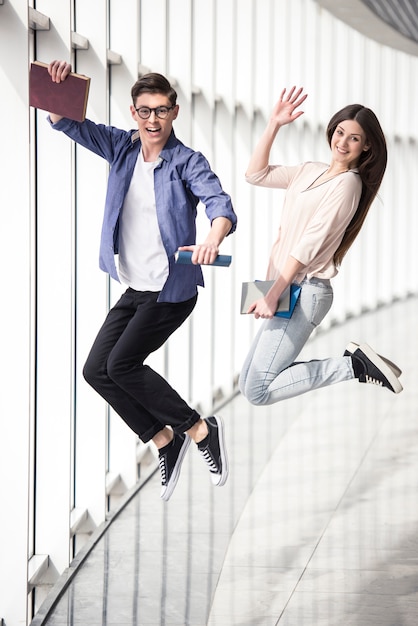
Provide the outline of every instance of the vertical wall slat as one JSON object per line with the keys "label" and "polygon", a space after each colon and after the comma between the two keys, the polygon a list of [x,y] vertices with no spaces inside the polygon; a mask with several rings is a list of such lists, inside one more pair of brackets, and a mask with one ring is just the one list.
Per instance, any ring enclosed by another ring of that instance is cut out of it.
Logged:
{"label": "vertical wall slat", "polygon": [[[73,160],[73,148],[62,136],[50,137],[53,132],[46,121],[46,112],[37,110],[36,162],[37,166],[37,259],[36,278],[37,288],[36,415],[35,549],[37,554],[49,554],[48,582],[52,584],[67,565],[70,557],[70,533],[69,524],[72,496],[73,465],[71,455],[73,441],[74,383],[74,229]],[[53,0],[43,0],[37,3],[37,10],[53,19],[53,28],[48,31],[36,31],[36,52],[38,60],[48,62],[54,58],[70,58],[72,21],[71,4],[56,12]],[[49,588],[44,588],[36,591],[36,606],[40,605]],[[50,514],[54,503],[54,515]]]}
{"label": "vertical wall slat", "polygon": [[[82,375],[83,366],[90,348],[107,312],[107,277],[98,269],[99,242],[106,188],[108,167],[105,161],[81,147],[77,146],[75,152],[74,192],[75,196],[75,246],[76,264],[74,277],[76,282],[75,319],[76,336],[75,353],[76,398],[74,436],[75,440],[73,506],[79,510],[88,510],[89,522],[86,526],[86,531],[90,531],[103,520],[105,513],[105,449],[107,412],[105,403],[86,383]],[[88,3],[77,3],[75,13],[75,28],[80,35],[88,36],[90,49],[77,51],[74,70],[91,78],[87,116],[98,123],[106,123],[108,116],[108,79],[106,55],[107,49],[107,21],[106,4],[99,0],[94,0]],[[88,537],[87,532],[76,537],[75,552],[79,550]],[[92,31],[90,27],[92,21],[97,27]],[[68,143],[72,143],[70,139],[64,138]]]}
{"label": "vertical wall slat", "polygon": [[[28,535],[32,533],[32,525],[28,527],[29,513],[29,494],[34,486],[28,482],[30,476],[29,459],[33,460],[33,455],[29,455],[33,414],[31,377],[34,371],[30,365],[32,336],[31,331],[33,315],[31,296],[32,221],[30,139],[27,76],[27,60],[28,36],[26,3],[22,2],[13,7],[8,3],[0,6],[0,80],[1,86],[0,111],[2,142],[7,148],[0,151],[0,201],[3,219],[2,253],[4,261],[2,281],[2,296],[0,334],[2,356],[0,368],[1,391],[0,396],[0,470],[3,478],[0,491],[2,506],[0,525],[0,615],[9,624],[25,624],[27,612]],[[33,545],[33,536],[28,544]]]}

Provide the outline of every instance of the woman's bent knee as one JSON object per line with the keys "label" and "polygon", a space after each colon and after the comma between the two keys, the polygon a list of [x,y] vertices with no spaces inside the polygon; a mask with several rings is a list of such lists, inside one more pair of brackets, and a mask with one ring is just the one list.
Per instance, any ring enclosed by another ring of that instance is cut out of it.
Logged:
{"label": "woman's bent knee", "polygon": [[241,393],[247,400],[249,402],[253,405],[257,406],[261,406],[267,404],[268,396],[263,390],[255,390],[243,385],[240,389]]}
{"label": "woman's bent knee", "polygon": [[263,389],[257,389],[249,384],[248,380],[248,376],[245,376],[241,373],[238,384],[241,393],[251,404],[256,405],[260,405],[264,404],[265,397],[265,393]]}

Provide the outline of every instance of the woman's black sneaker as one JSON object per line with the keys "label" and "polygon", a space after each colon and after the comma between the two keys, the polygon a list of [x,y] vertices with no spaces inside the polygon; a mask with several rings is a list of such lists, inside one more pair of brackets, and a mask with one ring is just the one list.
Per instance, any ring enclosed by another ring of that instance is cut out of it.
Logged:
{"label": "woman's black sneaker", "polygon": [[361,344],[351,355],[354,373],[359,382],[373,384],[385,387],[395,393],[400,393],[403,388],[392,368],[367,344]]}
{"label": "woman's black sneaker", "polygon": [[[386,357],[381,356],[383,355],[378,354],[379,357],[388,365],[395,375],[399,378],[402,374],[402,370],[393,362]],[[353,342],[349,342],[346,347],[344,352],[344,356],[351,356],[354,351],[359,348],[359,344]]]}

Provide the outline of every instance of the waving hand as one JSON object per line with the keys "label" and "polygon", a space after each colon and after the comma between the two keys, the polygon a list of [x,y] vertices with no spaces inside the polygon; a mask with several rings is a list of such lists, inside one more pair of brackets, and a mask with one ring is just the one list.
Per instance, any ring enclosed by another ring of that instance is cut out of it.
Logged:
{"label": "waving hand", "polygon": [[264,169],[268,164],[270,152],[273,142],[280,127],[292,123],[302,115],[304,111],[298,110],[301,105],[307,98],[307,94],[303,94],[303,88],[297,88],[294,85],[288,92],[286,88],[281,92],[280,99],[275,105],[270,116],[268,123],[259,141],[254,150],[249,163],[246,174],[251,175]]}
{"label": "waving hand", "polygon": [[303,111],[296,111],[307,98],[307,94],[303,94],[303,88],[296,89],[294,85],[288,92],[286,88],[281,93],[280,98],[274,107],[271,116],[271,118],[279,127],[291,123],[303,114]]}

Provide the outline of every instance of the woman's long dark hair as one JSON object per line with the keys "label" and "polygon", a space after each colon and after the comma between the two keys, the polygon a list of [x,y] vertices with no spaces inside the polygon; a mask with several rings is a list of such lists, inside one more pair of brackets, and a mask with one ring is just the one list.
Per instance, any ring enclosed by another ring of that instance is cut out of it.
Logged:
{"label": "woman's long dark hair", "polygon": [[357,210],[346,230],[342,240],[334,255],[334,262],[336,266],[340,265],[345,255],[357,236],[363,224],[371,205],[377,194],[383,178],[387,162],[387,149],[385,137],[377,117],[372,110],[359,104],[353,104],[346,107],[334,114],[329,123],[326,132],[329,145],[331,146],[331,140],[337,126],[345,120],[355,120],[365,132],[368,149],[362,152],[357,166],[362,183],[362,192]]}

